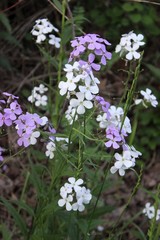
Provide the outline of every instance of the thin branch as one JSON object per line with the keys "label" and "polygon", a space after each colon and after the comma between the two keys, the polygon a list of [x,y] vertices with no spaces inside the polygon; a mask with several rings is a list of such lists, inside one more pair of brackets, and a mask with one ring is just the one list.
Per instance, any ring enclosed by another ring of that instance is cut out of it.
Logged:
{"label": "thin branch", "polygon": [[145,0],[130,0],[128,1],[133,2],[146,3],[156,5],[160,5],[160,3],[156,2],[149,1]]}
{"label": "thin branch", "polygon": [[[59,12],[62,16],[63,13],[56,7],[54,3],[49,0],[46,0]],[[68,20],[70,19],[65,15],[64,17]]]}
{"label": "thin branch", "polygon": [[16,3],[5,9],[0,11],[0,13],[2,13],[6,12],[15,7],[22,3],[24,0],[18,0]]}

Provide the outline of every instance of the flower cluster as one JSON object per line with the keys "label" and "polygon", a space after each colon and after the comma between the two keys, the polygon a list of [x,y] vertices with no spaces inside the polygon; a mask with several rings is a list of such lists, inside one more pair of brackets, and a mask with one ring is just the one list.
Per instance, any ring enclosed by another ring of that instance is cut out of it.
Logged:
{"label": "flower cluster", "polygon": [[41,126],[44,126],[48,121],[47,117],[41,117],[37,114],[36,113],[32,113],[32,114],[27,112],[23,114],[21,107],[17,101],[18,97],[8,93],[3,93],[7,99],[8,100],[1,100],[1,104],[2,104],[1,108],[0,117],[0,127],[5,126],[3,125],[10,126],[14,126],[17,132],[18,136],[17,144],[20,146],[28,147],[29,145],[33,145],[37,143],[37,139],[40,135],[40,132],[36,130]]}
{"label": "flower cluster", "polygon": [[18,141],[17,142],[19,146],[22,146],[27,147],[30,145],[34,145],[37,143],[37,139],[40,135],[40,131],[36,130],[40,127],[38,126],[44,126],[48,120],[46,117],[42,117],[42,119],[38,114],[34,113],[32,114],[27,112],[27,113],[20,115],[14,122],[14,124],[16,124],[17,133],[19,137]]}
{"label": "flower cluster", "polygon": [[144,207],[143,212],[149,219],[153,219],[156,215],[156,220],[160,220],[160,209],[156,209],[158,210],[156,211],[154,206],[152,205],[150,204],[152,203],[147,202],[145,205],[145,209]]}
{"label": "flower cluster", "polygon": [[112,105],[105,101],[103,97],[98,96],[94,99],[98,102],[98,106],[100,107],[100,113],[97,117],[96,121],[100,123],[99,124],[100,128],[105,129],[106,133],[107,142],[105,144],[106,147],[109,148],[111,147],[115,149],[119,149],[121,146],[123,151],[122,154],[116,153],[115,153],[114,157],[116,161],[115,160],[114,166],[112,166],[110,170],[112,174],[113,174],[118,171],[121,177],[125,175],[125,170],[135,166],[135,160],[142,154],[138,151],[132,146],[127,145],[126,142],[125,138],[132,132],[130,121],[127,115],[124,119],[124,112],[122,108],[120,107],[116,107]]}
{"label": "flower cluster", "polygon": [[48,34],[49,34],[49,38],[48,42],[50,45],[54,45],[56,48],[60,48],[60,42],[61,40],[58,36],[57,38],[54,34],[50,34],[53,32],[51,31],[58,32],[60,31],[50,23],[48,19],[44,18],[45,19],[39,19],[35,21],[36,23],[33,28],[31,32],[32,35],[37,37],[36,42],[36,43],[40,44],[46,40]]}
{"label": "flower cluster", "polygon": [[132,145],[131,147],[127,145],[125,150],[123,150],[122,154],[116,153],[115,153],[114,157],[116,161],[115,160],[114,166],[112,166],[110,170],[112,174],[113,174],[118,171],[120,176],[124,176],[126,170],[135,166],[136,158],[137,158],[142,155],[139,151],[137,151]]}
{"label": "flower cluster", "polygon": [[[87,62],[90,67],[91,68],[97,71],[99,71],[101,67],[101,65],[106,65],[108,59],[111,59],[112,54],[106,50],[106,46],[111,45],[107,40],[99,37],[99,35],[95,34],[86,34],[86,35],[78,37],[71,41],[71,45],[73,48],[73,50],[70,55],[69,61],[73,61],[74,59],[78,58],[88,50],[90,53],[88,56],[88,58]],[[100,58],[99,64],[95,63],[96,57]],[[85,61],[80,61],[83,62]]]}
{"label": "flower cluster", "polygon": [[105,144],[106,147],[111,147],[111,145],[114,149],[118,149],[120,146],[125,144],[125,137],[128,136],[128,133],[131,133],[131,126],[129,118],[126,115],[125,119],[123,119],[124,113],[123,109],[121,107],[117,107],[117,108],[113,105],[111,105],[107,102],[102,97],[98,96],[95,98],[101,107],[101,112],[97,117],[97,119],[96,119],[99,123],[100,128],[102,128],[106,129],[106,137],[108,140]]}
{"label": "flower cluster", "polygon": [[60,193],[61,199],[59,199],[58,204],[61,207],[65,206],[67,211],[71,211],[71,210],[75,211],[79,211],[81,212],[85,210],[85,204],[89,204],[92,198],[92,196],[90,190],[83,186],[80,186],[83,184],[83,180],[81,179],[76,180],[74,177],[70,177],[68,180],[68,182],[64,184],[65,185],[60,188]]}
{"label": "flower cluster", "polygon": [[135,104],[137,105],[141,103],[143,104],[143,106],[147,108],[148,106],[148,104],[150,104],[154,107],[156,107],[158,104],[156,97],[153,95],[151,90],[147,88],[146,89],[145,91],[141,90],[140,92],[143,97],[143,99],[137,99],[135,100]]}
{"label": "flower cluster", "polygon": [[60,146],[62,149],[64,151],[68,149],[68,143],[69,139],[68,138],[60,137],[55,137],[53,134],[52,136],[48,138],[50,139],[46,146],[46,150],[45,155],[51,159],[55,158],[54,157],[54,153],[56,150],[56,144],[57,142],[61,142],[61,145]]}
{"label": "flower cluster", "polygon": [[135,60],[140,58],[140,53],[136,51],[140,49],[138,48],[146,43],[142,41],[144,37],[142,34],[139,34],[137,35],[132,31],[127,34],[123,34],[120,40],[120,42],[116,47],[116,48],[115,52],[118,53],[119,51],[120,55],[120,56],[125,55],[126,59],[129,60],[135,59]]}
{"label": "flower cluster", "polygon": [[35,106],[39,107],[40,106],[46,106],[47,104],[48,97],[44,93],[48,91],[48,88],[46,87],[42,84],[40,84],[39,87],[34,87],[31,94],[28,98],[28,101],[35,104]]}
{"label": "flower cluster", "polygon": [[99,91],[98,85],[99,81],[97,78],[95,78],[92,72],[88,67],[88,65],[82,65],[81,66],[79,62],[74,62],[73,66],[70,64],[66,64],[64,70],[66,73],[67,82],[61,81],[59,84],[60,91],[60,95],[64,95],[67,94],[67,98],[70,99],[69,105],[68,109],[66,113],[68,119],[71,124],[72,122],[75,114],[79,114],[80,115],[85,113],[86,109],[91,109],[93,106],[92,100],[93,100],[95,93],[96,95]]}
{"label": "flower cluster", "polygon": [[[93,70],[100,71],[101,65],[106,65],[106,60],[111,59],[111,53],[106,50],[106,45],[111,45],[108,41],[99,37],[98,35],[94,34],[88,34],[84,36],[76,37],[72,42],[71,40],[71,44],[74,49],[70,56],[69,62],[73,61],[73,64],[66,64],[64,70],[66,74],[67,81],[62,81],[59,83],[60,95],[64,95],[67,94],[67,98],[70,100],[68,108],[66,112],[66,117],[70,124],[72,124],[73,120],[77,120],[78,116],[85,113],[87,109],[91,109],[93,106],[93,100],[95,95],[99,93],[99,89],[98,84],[101,82],[93,75]],[[86,62],[84,54],[88,49],[89,53]],[[99,63],[95,63],[96,57],[100,57],[101,59]],[[82,57],[82,53],[84,59],[79,60],[79,57]]]}

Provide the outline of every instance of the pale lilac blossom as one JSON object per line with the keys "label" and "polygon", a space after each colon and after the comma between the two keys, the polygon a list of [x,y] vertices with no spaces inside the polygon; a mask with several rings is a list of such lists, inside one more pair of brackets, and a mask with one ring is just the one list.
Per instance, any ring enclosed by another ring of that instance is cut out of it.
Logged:
{"label": "pale lilac blossom", "polygon": [[157,221],[160,220],[160,209],[157,209],[157,212],[154,206],[150,204],[152,203],[148,202],[145,204],[145,209],[144,207],[143,212],[149,219],[153,219],[155,216],[156,214],[156,219]]}
{"label": "pale lilac blossom", "polygon": [[61,39],[60,38],[55,36],[56,35],[50,34],[49,37],[50,38],[48,42],[49,42],[50,45],[54,45],[56,48],[60,48],[60,43]]}
{"label": "pale lilac blossom", "polygon": [[0,113],[0,127],[1,127],[5,124],[7,126],[11,126],[12,124],[12,120],[11,120],[9,115],[5,113],[5,114]]}
{"label": "pale lilac blossom", "polygon": [[74,177],[70,177],[68,180],[68,182],[64,184],[65,185],[60,188],[60,195],[62,198],[63,199],[59,199],[58,204],[61,207],[66,206],[66,210],[69,211],[74,210],[72,211],[77,211],[81,212],[85,210],[85,204],[89,204],[92,198],[92,195],[90,190],[83,186],[82,187],[83,181],[82,179],[77,179],[77,181]]}
{"label": "pale lilac blossom", "polygon": [[49,20],[45,18],[43,19],[39,19],[35,21],[36,23],[33,27],[32,31],[31,29],[31,34],[36,37],[37,37],[36,42],[36,43],[40,44],[46,40],[47,36],[47,34],[51,33],[53,31],[58,32],[59,30],[52,25],[49,21]]}
{"label": "pale lilac blossom", "polygon": [[[106,46],[111,45],[108,41],[104,39],[99,37],[99,35],[95,34],[86,34],[86,35],[78,37],[71,41],[71,45],[73,48],[73,50],[70,55],[69,62],[83,54],[85,51],[90,50],[91,52],[88,58],[89,65],[95,70],[99,72],[101,65],[99,64],[106,65],[107,61],[107,60],[111,59],[111,53],[106,50]],[[95,61],[95,54],[98,58],[99,56],[101,59],[98,64]]]}
{"label": "pale lilac blossom", "polygon": [[86,109],[91,109],[93,107],[93,103],[91,101],[85,100],[85,95],[83,93],[79,92],[77,93],[76,94],[77,99],[73,98],[70,101],[70,106],[77,109],[77,113],[80,114],[80,115],[85,113]]}
{"label": "pale lilac blossom", "polygon": [[126,60],[136,60],[140,58],[141,54],[138,52],[139,48],[145,44],[146,43],[142,41],[144,37],[142,34],[139,34],[137,35],[132,31],[127,34],[123,34],[120,40],[120,42],[116,47],[115,51],[116,53],[120,53],[120,57],[124,55],[125,55]]}
{"label": "pale lilac blossom", "polygon": [[147,108],[148,106],[148,104],[150,104],[154,107],[157,107],[158,103],[157,99],[156,98],[152,93],[152,91],[148,88],[147,87],[145,91],[143,90],[140,91],[140,92],[143,97],[143,99],[137,99],[135,100],[135,104],[137,105],[141,103],[143,104],[143,106]]}
{"label": "pale lilac blossom", "polygon": [[73,196],[71,195],[69,195],[65,197],[63,195],[62,199],[59,200],[58,203],[59,206],[62,207],[65,205],[66,205],[66,209],[67,211],[71,211],[72,210],[72,206],[71,203],[73,200]]}

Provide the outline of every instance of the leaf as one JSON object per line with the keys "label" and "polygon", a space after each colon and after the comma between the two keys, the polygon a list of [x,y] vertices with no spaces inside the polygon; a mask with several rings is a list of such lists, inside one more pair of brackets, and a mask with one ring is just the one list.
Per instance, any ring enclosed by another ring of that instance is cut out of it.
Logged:
{"label": "leaf", "polygon": [[4,25],[8,32],[11,32],[11,26],[9,21],[5,14],[1,13],[0,14],[0,23],[1,21],[3,25]]}
{"label": "leaf", "polygon": [[3,240],[11,240],[11,236],[12,238],[11,233],[9,230],[6,225],[2,224],[0,226],[0,232],[2,235]]}
{"label": "leaf", "polygon": [[60,11],[61,13],[62,11],[62,4],[57,0],[52,0],[55,5]]}
{"label": "leaf", "polygon": [[[32,149],[32,154],[37,157],[35,158],[38,160],[44,160],[46,158],[45,154],[39,151],[40,150]],[[27,94],[26,96],[28,96]]]}
{"label": "leaf", "polygon": [[103,224],[103,220],[101,219],[92,219],[89,229],[88,228],[88,221],[87,221],[84,219],[78,219],[77,223],[79,227],[84,235],[86,234],[87,230],[92,231],[90,230],[94,229],[99,225]]}
{"label": "leaf", "polygon": [[8,43],[13,44],[17,46],[20,46],[19,42],[16,40],[16,38],[9,33],[4,31],[1,31],[0,34],[0,39],[6,40]]}
{"label": "leaf", "polygon": [[135,6],[133,4],[129,3],[124,3],[122,6],[123,10],[127,11],[125,12],[130,12],[134,10],[135,8]]}
{"label": "leaf", "polygon": [[41,180],[40,177],[42,175],[43,169],[42,171],[43,166],[39,164],[38,166],[38,164],[36,165],[31,164],[31,172],[30,179],[36,190],[38,194],[41,194],[44,189],[43,190],[43,185]]}
{"label": "leaf", "polygon": [[7,70],[11,71],[12,69],[11,65],[7,57],[3,55],[1,55],[0,58],[0,67],[1,67]]}
{"label": "leaf", "polygon": [[12,202],[15,204],[20,208],[25,210],[30,216],[34,216],[34,212],[32,208],[25,203],[25,202],[19,200],[17,201]]}
{"label": "leaf", "polygon": [[58,63],[54,56],[53,57],[44,49],[40,47],[38,47],[40,51],[43,55],[45,60],[46,60],[52,65],[56,68],[54,69],[58,69]]}
{"label": "leaf", "polygon": [[93,215],[94,220],[95,219],[102,216],[103,215],[107,213],[108,213],[112,212],[115,208],[112,206],[102,206],[104,207],[100,207],[96,209]]}
{"label": "leaf", "polygon": [[114,52],[113,52],[111,60],[109,60],[107,64],[109,70],[110,69],[112,68],[112,67],[120,58],[119,54],[118,54]]}
{"label": "leaf", "polygon": [[153,74],[156,78],[160,79],[160,69],[156,67],[151,64],[145,64],[145,65]]}
{"label": "leaf", "polygon": [[77,227],[76,219],[73,217],[68,221],[68,235],[70,240],[73,240],[78,239],[78,235],[79,235]]}
{"label": "leaf", "polygon": [[4,206],[6,207],[8,211],[12,216],[14,219],[16,224],[19,228],[23,235],[26,236],[27,234],[27,229],[26,224],[23,219],[17,211],[12,205],[11,203],[2,197],[0,197],[0,201],[3,202]]}
{"label": "leaf", "polygon": [[133,23],[137,23],[141,21],[142,18],[140,14],[136,13],[134,14],[130,14],[129,17]]}

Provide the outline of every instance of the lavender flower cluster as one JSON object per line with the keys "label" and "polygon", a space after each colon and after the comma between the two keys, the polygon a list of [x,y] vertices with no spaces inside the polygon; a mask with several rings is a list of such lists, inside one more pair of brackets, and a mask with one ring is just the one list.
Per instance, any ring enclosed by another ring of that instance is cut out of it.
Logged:
{"label": "lavender flower cluster", "polygon": [[[108,41],[104,39],[99,37],[99,35],[95,34],[87,34],[84,36],[77,37],[71,41],[71,46],[74,48],[70,55],[69,63],[65,65],[64,71],[66,72],[67,81],[60,81],[59,85],[60,93],[62,96],[66,94],[68,99],[70,100],[68,108],[66,112],[66,117],[70,124],[72,124],[74,119],[74,121],[78,119],[78,115],[84,114],[86,111],[86,109],[90,109],[94,106],[93,104],[94,96],[99,93],[99,89],[98,85],[100,82],[94,75],[93,71],[99,71],[102,65],[106,65],[108,59],[111,59],[111,53],[107,51],[106,46],[111,45]],[[70,62],[74,62],[71,65]]]}
{"label": "lavender flower cluster", "polygon": [[35,145],[37,141],[37,139],[40,135],[40,131],[36,130],[41,126],[44,126],[47,122],[48,121],[47,117],[41,117],[37,114],[36,113],[32,113],[32,114],[28,112],[24,113],[23,112],[21,107],[17,100],[19,97],[13,95],[5,92],[2,94],[8,99],[4,100],[4,99],[0,100],[1,105],[0,120],[0,127],[5,126],[14,126],[18,136],[17,144],[20,146],[28,147],[30,145]]}
{"label": "lavender flower cluster", "polygon": [[[44,130],[42,131],[46,132],[48,136],[46,147],[45,155],[51,159],[54,157],[54,153],[56,149],[56,144],[57,142],[61,142],[60,146],[63,150],[67,150],[68,138],[60,137],[55,137],[56,131],[53,127],[51,127],[47,117],[45,116],[41,117],[36,113],[23,112],[22,108],[18,102],[18,97],[8,93],[4,92],[3,94],[5,98],[5,99],[0,100],[0,127],[4,127],[5,126],[10,127],[14,127],[17,133],[17,144],[26,148],[37,143],[37,140],[40,136],[41,129],[45,127],[45,131]],[[37,87],[34,88],[34,95],[35,99],[37,97],[37,93],[35,93],[37,90],[40,93],[47,91],[47,88],[44,87],[44,85],[40,85],[39,88]],[[4,149],[0,147],[0,161],[3,161],[3,157],[2,154],[4,150]]]}
{"label": "lavender flower cluster", "polygon": [[136,150],[133,146],[129,146],[126,142],[126,138],[132,131],[130,121],[127,115],[124,119],[124,112],[122,108],[120,107],[116,107],[105,101],[103,97],[98,96],[94,98],[96,99],[96,100],[99,105],[99,109],[100,113],[97,117],[96,121],[100,123],[99,124],[100,128],[105,129],[107,141],[105,144],[106,147],[109,148],[111,147],[116,150],[120,148],[122,149],[122,154],[116,153],[114,155],[115,160],[114,166],[112,166],[110,170],[112,174],[113,174],[118,171],[121,176],[125,175],[125,171],[130,168],[135,166],[135,159],[142,155],[141,154],[140,152]]}
{"label": "lavender flower cluster", "polygon": [[[111,53],[106,50],[106,46],[111,45],[107,40],[99,37],[99,35],[95,34],[87,34],[84,36],[76,37],[75,39],[71,41],[71,45],[73,48],[73,50],[70,55],[69,62],[73,61],[76,59],[81,57],[81,55],[88,51],[89,53],[87,62],[90,67],[91,68],[97,71],[99,71],[102,65],[106,66],[108,58],[109,59],[111,59],[112,55]],[[87,63],[83,60],[79,60],[82,65],[86,64]],[[97,56],[100,60],[98,64],[95,61]]]}

